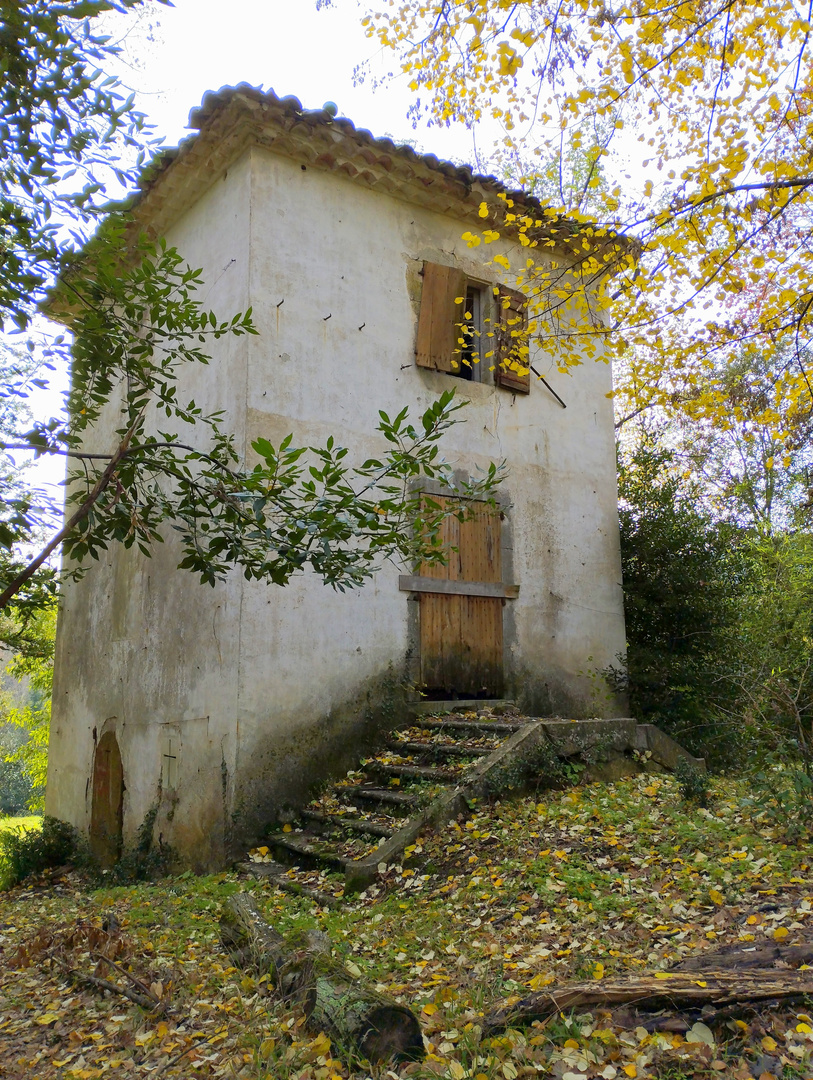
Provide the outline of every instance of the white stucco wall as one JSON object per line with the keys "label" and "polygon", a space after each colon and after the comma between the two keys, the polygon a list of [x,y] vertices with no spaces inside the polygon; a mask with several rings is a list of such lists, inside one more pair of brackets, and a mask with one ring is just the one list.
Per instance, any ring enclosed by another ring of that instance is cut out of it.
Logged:
{"label": "white stucco wall", "polygon": [[[536,714],[613,715],[614,703],[593,700],[588,669],[606,667],[624,647],[610,369],[592,362],[563,377],[548,357],[534,363],[568,404],[565,410],[539,382],[527,396],[417,368],[414,352],[422,261],[449,263],[484,281],[507,280],[485,264],[493,249],[466,247],[462,222],[361,186],[348,179],[254,147],[174,225],[167,239],[206,274],[205,302],[223,314],[252,305],[259,336],[216,345],[212,365],[190,373],[196,400],[206,408],[224,408],[245,454],[260,434],[275,444],[291,431],[297,444],[321,444],[331,434],[360,461],[383,450],[374,433],[380,408],[395,413],[406,403],[418,414],[451,385],[470,401],[465,420],[444,439],[444,456],[465,471],[505,458],[508,466],[510,577],[521,593],[505,606],[506,692]],[[232,578],[212,591],[176,569],[170,542],[151,561],[118,550],[65,593],[59,634],[48,811],[86,828],[90,813],[89,778],[95,742],[107,724],[117,731],[125,769],[125,833],[132,834],[158,796],[163,737],[172,732],[179,742],[177,789],[161,792],[160,830],[195,866],[218,862],[232,842],[251,835],[284,804],[301,801],[309,782],[354,763],[358,743],[395,717],[400,684],[414,672],[414,601],[398,589],[398,567],[387,566],[365,589],[353,595],[337,593],[305,574],[283,589]],[[501,248],[524,265],[526,250]]]}
{"label": "white stucco wall", "polygon": [[[175,570],[179,557],[169,541],[156,547],[153,559],[146,560],[137,551],[112,548],[81,581],[64,589],[58,626],[46,810],[86,831],[90,825],[92,765],[95,747],[105,730],[114,729],[121,750],[125,779],[124,833],[130,840],[157,798],[165,739],[172,733],[180,743],[183,768],[177,793],[163,792],[160,830],[203,865],[207,849],[222,852],[225,821],[223,775],[229,782],[233,774],[239,645],[240,580],[235,577],[214,590]],[[181,249],[191,265],[206,267],[206,284],[200,295],[208,307],[225,314],[247,309],[249,272],[250,170],[247,158],[231,169],[177,224],[169,241]],[[225,409],[227,425],[243,431],[247,357],[246,339],[224,339],[212,350],[217,362],[185,373],[194,383],[192,394],[204,410]]]}

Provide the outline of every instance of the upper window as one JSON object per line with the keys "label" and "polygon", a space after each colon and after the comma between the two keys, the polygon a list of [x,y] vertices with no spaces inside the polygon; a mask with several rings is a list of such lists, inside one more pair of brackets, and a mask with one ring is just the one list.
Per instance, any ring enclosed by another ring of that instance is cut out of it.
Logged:
{"label": "upper window", "polygon": [[490,287],[471,281],[460,269],[425,262],[416,351],[417,365],[473,381],[485,381],[485,372],[493,366],[496,385],[521,393],[530,393],[527,335],[527,301],[523,294],[504,286]]}
{"label": "upper window", "polygon": [[457,341],[459,353],[452,359],[453,369],[452,373],[465,380],[478,382],[483,380],[483,371],[481,345],[483,330],[482,312],[485,305],[483,291],[474,285],[468,283],[462,305],[462,318],[458,328],[460,332]]}

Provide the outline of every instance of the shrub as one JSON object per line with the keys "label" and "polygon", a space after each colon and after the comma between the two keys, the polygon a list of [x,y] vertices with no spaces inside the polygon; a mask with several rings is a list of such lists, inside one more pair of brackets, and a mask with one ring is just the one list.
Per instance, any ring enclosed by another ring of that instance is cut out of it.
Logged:
{"label": "shrub", "polygon": [[0,830],[0,890],[9,889],[30,875],[52,867],[70,863],[88,874],[91,879],[109,885],[121,885],[148,880],[154,880],[170,872],[174,854],[167,845],[153,843],[153,832],[157,811],[157,805],[148,812],[138,831],[135,843],[125,848],[119,861],[110,870],[102,870],[75,829],[63,820],[45,816],[41,829],[33,828],[8,829]]}
{"label": "shrub", "polygon": [[[154,841],[154,827],[158,811],[157,803],[147,813],[137,832],[135,844],[125,847],[119,860],[112,868],[103,872],[103,878],[106,884],[122,885],[142,881],[155,880],[169,873],[173,859],[173,852],[168,846]],[[95,873],[100,873],[96,868]]]}
{"label": "shrub", "polygon": [[27,740],[26,732],[14,724],[0,723],[0,814],[15,815],[27,813],[34,796],[34,788],[30,778],[27,774],[23,763],[17,759],[17,753]]}
{"label": "shrub", "polygon": [[633,451],[619,456],[620,521],[627,646],[624,668],[613,668],[605,673],[614,689],[628,692],[631,712],[639,721],[657,724],[698,755],[720,759],[720,727],[726,727],[726,750],[736,743],[723,719],[737,699],[737,687],[731,676],[731,633],[738,616],[737,600],[749,569],[739,546],[739,533],[728,524],[713,521],[701,508],[699,492],[682,476],[672,452],[658,447],[653,436],[644,432]]}
{"label": "shrub", "polygon": [[747,775],[751,793],[741,803],[757,828],[763,823],[778,831],[789,842],[798,844],[813,837],[813,777],[804,763],[794,759],[784,751],[766,754],[763,767]]}
{"label": "shrub", "polygon": [[674,768],[674,774],[677,781],[680,793],[684,801],[691,803],[699,807],[704,808],[708,806],[710,785],[708,774],[687,758],[681,757]]}
{"label": "shrub", "polygon": [[531,749],[523,751],[517,756],[507,758],[490,770],[485,779],[485,792],[487,798],[498,798],[504,796],[510,791],[521,789],[527,784],[532,784],[538,788],[556,787],[568,783],[563,762],[550,742],[543,740]]}
{"label": "shrub", "polygon": [[41,829],[0,829],[0,889],[11,888],[30,875],[71,861],[78,849],[78,836],[74,828],[64,821],[45,816]]}

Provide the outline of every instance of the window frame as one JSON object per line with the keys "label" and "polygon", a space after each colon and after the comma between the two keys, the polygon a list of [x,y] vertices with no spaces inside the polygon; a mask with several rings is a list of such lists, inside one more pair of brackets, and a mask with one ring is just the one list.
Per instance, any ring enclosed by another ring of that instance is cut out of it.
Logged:
{"label": "window frame", "polygon": [[[463,318],[457,325],[460,332],[457,341],[458,348],[452,360],[452,375],[468,382],[485,383],[484,353],[482,344],[486,322],[483,316],[484,310],[488,308],[488,299],[489,285],[467,277],[464,298],[462,306]],[[464,327],[471,327],[470,341],[466,342]],[[471,320],[466,322],[466,314],[471,311]],[[466,357],[467,348],[470,348],[470,357]]]}
{"label": "window frame", "polygon": [[[503,285],[495,287],[497,316],[494,321],[494,364],[495,384],[516,393],[530,394],[530,357],[526,356],[526,360],[518,359],[516,355],[518,348],[522,348],[522,338],[526,349],[528,342],[528,299],[523,293]],[[528,368],[523,374],[518,371],[517,366]]]}
{"label": "window frame", "polygon": [[[456,267],[425,261],[421,272],[423,279],[416,344],[416,363],[418,367],[437,371],[465,381],[489,385],[488,371],[493,372],[493,385],[517,393],[529,394],[530,390],[530,369],[521,375],[516,369],[517,338],[527,333],[527,296],[504,285],[485,282]],[[465,344],[461,331],[470,292],[477,300],[478,312],[473,312],[474,335],[470,373],[464,373],[463,348]],[[457,302],[462,295],[463,303]]]}

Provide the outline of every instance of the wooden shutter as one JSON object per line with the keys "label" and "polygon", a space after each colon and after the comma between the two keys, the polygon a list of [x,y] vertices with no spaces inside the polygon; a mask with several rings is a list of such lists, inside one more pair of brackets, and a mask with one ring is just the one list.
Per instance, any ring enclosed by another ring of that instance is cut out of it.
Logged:
{"label": "wooden shutter", "polygon": [[529,358],[527,351],[527,299],[522,293],[500,285],[497,297],[497,316],[495,320],[495,381],[497,385],[519,393],[528,394],[530,390],[530,371],[528,367]]}
{"label": "wooden shutter", "polygon": [[466,279],[462,271],[452,267],[424,262],[423,280],[416,349],[416,361],[418,366],[449,373],[458,371],[460,362],[458,338],[460,334],[459,325],[463,317],[463,304],[454,304],[457,297],[465,297]]}

